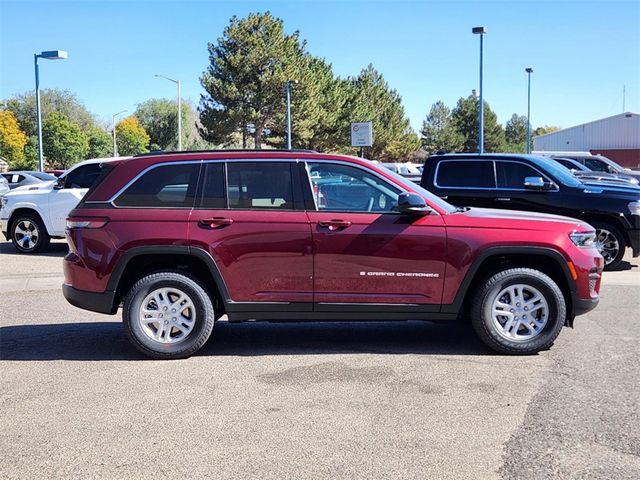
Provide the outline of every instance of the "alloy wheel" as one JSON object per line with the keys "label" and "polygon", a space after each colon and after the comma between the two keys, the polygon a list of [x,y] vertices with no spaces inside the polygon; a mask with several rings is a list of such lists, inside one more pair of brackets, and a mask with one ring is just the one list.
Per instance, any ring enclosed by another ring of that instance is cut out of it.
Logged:
{"label": "alloy wheel", "polygon": [[159,343],[176,344],[185,340],[193,330],[196,320],[196,311],[192,299],[184,292],[179,289],[171,287],[169,288],[161,288],[154,290],[145,297],[139,309],[138,319],[142,330],[149,338]]}
{"label": "alloy wheel", "polygon": [[37,245],[39,237],[39,233],[37,225],[33,222],[27,219],[25,219],[18,222],[14,229],[14,239],[19,246],[25,250],[33,250]]}
{"label": "alloy wheel", "polygon": [[620,247],[619,243],[615,236],[609,230],[603,229],[596,229],[596,248],[605,260],[605,265],[608,265],[616,259],[619,253]]}
{"label": "alloy wheel", "polygon": [[538,289],[526,284],[516,284],[503,288],[496,296],[492,305],[492,320],[499,334],[511,341],[527,341],[537,336],[544,330],[549,318],[549,307],[546,299]]}

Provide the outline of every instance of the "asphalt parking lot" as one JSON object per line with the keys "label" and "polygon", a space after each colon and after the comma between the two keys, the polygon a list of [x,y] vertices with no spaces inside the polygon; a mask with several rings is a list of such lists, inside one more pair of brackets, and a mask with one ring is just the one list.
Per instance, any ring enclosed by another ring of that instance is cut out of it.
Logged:
{"label": "asphalt parking lot", "polygon": [[274,324],[264,323],[230,324],[221,320],[208,344],[193,358],[177,361],[145,360],[126,340],[119,316],[106,316],[75,309],[61,295],[61,259],[66,251],[64,242],[53,242],[51,253],[26,257],[15,254],[9,242],[0,244],[0,353],[1,363],[0,478],[416,478],[640,478],[640,261],[627,257],[622,271],[605,273],[599,309],[577,319],[575,329],[564,329],[552,350],[530,357],[500,357],[483,346],[467,325],[443,325],[420,322]]}

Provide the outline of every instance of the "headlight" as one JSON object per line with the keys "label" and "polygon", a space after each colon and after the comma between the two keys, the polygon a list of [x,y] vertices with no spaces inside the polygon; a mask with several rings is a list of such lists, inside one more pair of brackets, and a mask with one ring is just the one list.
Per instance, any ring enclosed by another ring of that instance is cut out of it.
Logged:
{"label": "headlight", "polygon": [[573,232],[569,236],[571,240],[576,246],[585,248],[594,246],[596,237],[595,232],[583,233]]}
{"label": "headlight", "polygon": [[630,202],[628,205],[629,210],[632,215],[640,215],[640,201],[633,201],[635,202]]}

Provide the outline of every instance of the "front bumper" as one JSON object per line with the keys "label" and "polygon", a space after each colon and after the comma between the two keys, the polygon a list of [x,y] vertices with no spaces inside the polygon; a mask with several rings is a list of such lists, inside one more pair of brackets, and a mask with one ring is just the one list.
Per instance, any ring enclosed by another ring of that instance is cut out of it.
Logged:
{"label": "front bumper", "polygon": [[100,292],[90,292],[77,289],[68,284],[63,284],[63,294],[66,300],[73,305],[79,308],[95,312],[112,315],[116,313],[119,305],[114,305],[115,296],[115,292],[110,291]]}
{"label": "front bumper", "polygon": [[632,249],[633,257],[637,257],[640,256],[640,229],[635,230],[627,230],[627,234],[629,235],[630,243]]}
{"label": "front bumper", "polygon": [[9,218],[0,218],[0,229],[2,233],[6,240],[9,240],[8,229],[9,231],[8,224]]}
{"label": "front bumper", "polygon": [[579,298],[576,293],[572,293],[572,297],[573,315],[576,316],[585,314],[596,308],[599,303],[599,296],[594,298],[586,299]]}

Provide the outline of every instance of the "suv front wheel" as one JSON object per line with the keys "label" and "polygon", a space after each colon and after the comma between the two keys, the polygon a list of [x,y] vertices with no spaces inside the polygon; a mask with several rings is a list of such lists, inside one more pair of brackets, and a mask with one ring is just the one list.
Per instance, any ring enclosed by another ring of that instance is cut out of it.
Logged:
{"label": "suv front wheel", "polygon": [[514,354],[532,354],[550,348],[565,323],[566,315],[566,304],[561,290],[551,278],[539,271],[527,268],[513,268],[496,273],[484,281],[480,286],[472,301],[471,308],[472,324],[480,339],[492,349],[501,353]]}
{"label": "suv front wheel", "polygon": [[211,334],[215,318],[210,296],[199,284],[197,280],[184,274],[175,272],[159,272],[143,277],[132,287],[124,299],[123,312],[123,319],[127,335],[135,347],[147,356],[158,359],[175,359],[189,357],[203,346]]}
{"label": "suv front wheel", "polygon": [[37,214],[26,213],[19,216],[12,221],[10,229],[10,238],[15,248],[22,253],[35,253],[40,252],[46,249],[50,242],[50,238],[42,221]]}

